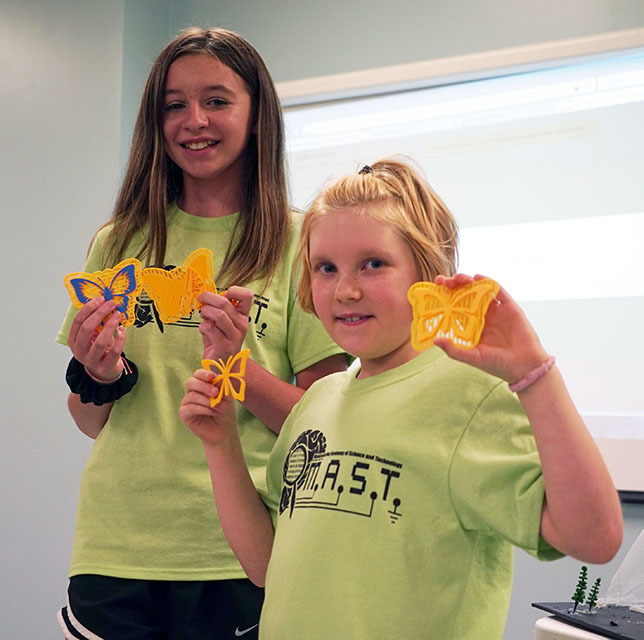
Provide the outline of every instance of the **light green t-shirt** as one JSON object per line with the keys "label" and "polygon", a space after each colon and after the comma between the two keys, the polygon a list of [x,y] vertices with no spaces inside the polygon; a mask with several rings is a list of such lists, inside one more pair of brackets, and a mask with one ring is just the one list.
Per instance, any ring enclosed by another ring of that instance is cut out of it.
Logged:
{"label": "light green t-shirt", "polygon": [[544,559],[561,556],[538,536],[544,491],[538,454],[528,421],[516,397],[501,380],[450,359],[435,347],[397,368],[360,381],[353,372],[334,374],[315,383],[291,412],[272,452],[267,469],[268,491],[264,497],[276,519],[276,534],[266,582],[266,598],[259,627],[262,640],[383,639],[497,640],[502,637],[512,583],[512,544]]}
{"label": "light green t-shirt", "polygon": [[[128,329],[124,352],[139,368],[139,380],[131,392],[115,402],[107,422],[93,446],[82,476],[70,575],[89,573],[127,578],[173,580],[208,580],[246,577],[225,540],[218,521],[208,470],[201,442],[178,419],[178,407],[183,396],[185,382],[200,365],[203,349],[198,312],[171,324],[162,325],[148,296],[141,294],[136,309],[136,324]],[[294,214],[289,239],[280,264],[269,287],[263,291],[263,281],[246,285],[256,293],[244,346],[250,349],[252,359],[282,380],[291,381],[296,373],[341,350],[331,341],[315,316],[303,312],[295,298],[292,267],[297,250],[300,214]],[[210,219],[190,215],[174,207],[168,214],[169,227],[166,265],[179,266],[194,249],[209,248],[213,254],[216,274],[221,264],[238,215]],[[239,428],[247,463],[259,488],[265,484],[265,466],[276,436],[239,404]],[[84,269],[89,273],[101,269],[101,255],[107,229],[98,234]],[[76,309],[71,306],[57,340],[64,343]],[[129,249],[125,257],[137,253]]]}

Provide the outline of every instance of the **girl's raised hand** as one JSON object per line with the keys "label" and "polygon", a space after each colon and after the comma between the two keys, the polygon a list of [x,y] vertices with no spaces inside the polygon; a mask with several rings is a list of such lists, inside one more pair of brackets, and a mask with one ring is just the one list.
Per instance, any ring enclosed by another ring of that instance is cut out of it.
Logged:
{"label": "girl's raised hand", "polygon": [[[434,342],[451,357],[481,369],[510,383],[516,382],[547,360],[548,354],[543,348],[535,331],[520,307],[502,287],[490,305],[485,316],[485,323],[478,345],[471,349],[463,349],[454,345],[446,338],[437,338]],[[435,284],[453,288],[467,284],[485,277],[480,275],[472,277],[461,273],[452,277],[436,276]]]}
{"label": "girl's raised hand", "polygon": [[225,360],[239,352],[248,329],[249,315],[253,299],[253,293],[249,289],[233,286],[222,294],[216,294],[209,292],[202,293],[199,297],[199,301],[204,305],[200,310],[202,321],[199,328],[203,338],[204,346],[204,359],[221,359]]}
{"label": "girl's raised hand", "polygon": [[[115,303],[111,300],[106,301],[103,297],[96,297],[85,304],[76,314],[72,322],[68,336],[68,343],[75,358],[84,365],[86,370],[95,378],[102,381],[109,382],[116,380],[120,377],[124,366],[121,356],[126,336],[126,330],[120,323],[121,315],[115,308]],[[98,329],[105,319],[105,325],[99,333]]]}
{"label": "girl's raised hand", "polygon": [[233,398],[226,395],[214,408],[210,406],[210,399],[218,394],[218,387],[211,383],[215,375],[212,371],[198,369],[188,380],[185,385],[186,392],[179,408],[179,416],[183,423],[198,437],[206,444],[213,446],[220,445],[236,434],[236,414]]}

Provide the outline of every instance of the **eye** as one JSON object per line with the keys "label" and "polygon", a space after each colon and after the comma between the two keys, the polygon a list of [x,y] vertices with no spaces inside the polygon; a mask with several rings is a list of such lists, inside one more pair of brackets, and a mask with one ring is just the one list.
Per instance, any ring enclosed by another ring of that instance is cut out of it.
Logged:
{"label": "eye", "polygon": [[217,108],[221,108],[229,105],[228,101],[222,98],[218,97],[214,97],[207,100],[207,104],[210,106],[216,107]]}
{"label": "eye", "polygon": [[322,274],[322,275],[334,273],[336,271],[336,267],[332,264],[328,262],[324,262],[315,266],[314,272]]}
{"label": "eye", "polygon": [[180,109],[184,107],[183,103],[179,102],[171,102],[167,104],[166,104],[164,108],[165,111],[168,112]]}
{"label": "eye", "polygon": [[371,271],[380,269],[385,266],[385,262],[381,259],[377,258],[371,258],[365,262],[364,267],[367,270],[371,270]]}

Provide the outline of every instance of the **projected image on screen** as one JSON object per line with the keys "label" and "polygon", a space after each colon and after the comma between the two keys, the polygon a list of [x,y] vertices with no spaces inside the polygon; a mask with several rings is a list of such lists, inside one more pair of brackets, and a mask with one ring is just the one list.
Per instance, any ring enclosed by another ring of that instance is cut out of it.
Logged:
{"label": "projected image on screen", "polygon": [[405,154],[415,159],[457,218],[462,231],[460,271],[488,275],[501,283],[521,304],[537,330],[546,349],[556,355],[570,391],[595,438],[644,440],[644,127],[644,51],[544,70],[379,96],[289,108],[285,112],[293,205],[304,209],[320,186],[334,175],[353,171],[386,154]]}

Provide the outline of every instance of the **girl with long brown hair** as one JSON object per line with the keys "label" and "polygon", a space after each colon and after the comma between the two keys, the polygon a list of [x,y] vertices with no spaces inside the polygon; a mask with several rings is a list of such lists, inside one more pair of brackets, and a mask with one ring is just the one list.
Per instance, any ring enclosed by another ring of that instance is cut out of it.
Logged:
{"label": "girl with long brown hair", "polygon": [[192,314],[165,325],[153,301],[143,292],[136,301],[134,326],[124,330],[114,301],[95,297],[78,311],[71,307],[58,337],[73,353],[67,377],[71,390],[68,407],[80,430],[95,440],[83,473],[70,572],[67,606],[58,615],[67,638],[212,638],[256,635],[263,592],[248,581],[225,540],[213,504],[207,467],[200,441],[181,425],[177,413],[186,380],[203,357],[224,357],[242,330],[251,353],[246,372],[247,398],[239,409],[239,427],[247,462],[260,488],[263,484],[266,462],[284,418],[306,388],[317,378],[346,366],[346,359],[315,318],[303,312],[297,300],[292,268],[298,249],[299,215],[289,211],[284,165],[283,130],[279,101],[269,73],[257,51],[239,35],[226,30],[193,28],[178,35],[159,53],[147,80],[134,130],[131,153],[112,219],[95,234],[84,270],[90,273],[111,266],[125,258],[136,257],[146,265],[172,269],[196,249],[209,248],[214,255],[215,281],[222,294],[202,293],[201,319]]}

